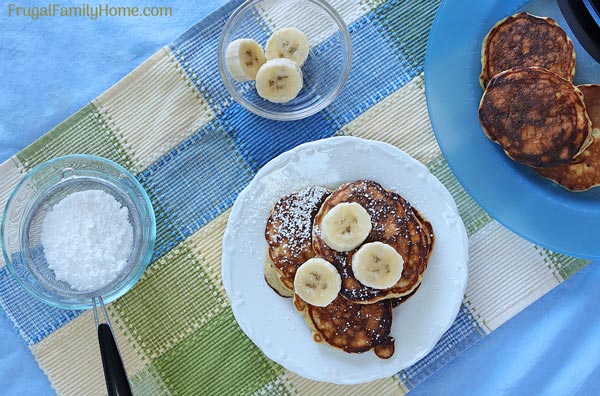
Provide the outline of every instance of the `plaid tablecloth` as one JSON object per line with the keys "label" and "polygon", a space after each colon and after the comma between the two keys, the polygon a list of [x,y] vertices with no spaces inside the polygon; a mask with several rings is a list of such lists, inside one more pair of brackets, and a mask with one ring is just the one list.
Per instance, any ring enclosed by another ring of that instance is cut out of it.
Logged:
{"label": "plaid tablecloth", "polygon": [[[29,169],[56,156],[72,153],[89,153],[112,159],[136,174],[150,195],[157,215],[157,242],[153,261],[138,284],[129,293],[108,306],[126,367],[137,395],[358,395],[371,394],[402,395],[555,286],[588,263],[539,248],[509,232],[478,207],[454,178],[438,148],[428,118],[423,85],[424,60],[427,38],[439,1],[382,1],[338,0],[330,2],[343,14],[351,33],[355,56],[351,76],[340,96],[324,111],[298,122],[276,122],[254,116],[232,100],[219,78],[216,62],[216,45],[225,19],[242,1],[235,0],[202,21],[160,51],[95,100],[0,166],[0,207],[4,206],[11,190]],[[359,386],[338,386],[306,380],[268,360],[245,336],[235,322],[220,279],[221,241],[230,208],[236,197],[262,165],[275,156],[299,144],[335,135],[350,135],[390,142],[427,165],[453,194],[468,231],[470,242],[470,279],[464,302],[453,326],[424,360],[390,378]],[[101,395],[106,393],[91,312],[66,311],[48,307],[26,295],[11,277],[0,256],[0,303],[60,395]],[[248,27],[263,35],[280,26],[277,17],[257,13],[256,25]]]}

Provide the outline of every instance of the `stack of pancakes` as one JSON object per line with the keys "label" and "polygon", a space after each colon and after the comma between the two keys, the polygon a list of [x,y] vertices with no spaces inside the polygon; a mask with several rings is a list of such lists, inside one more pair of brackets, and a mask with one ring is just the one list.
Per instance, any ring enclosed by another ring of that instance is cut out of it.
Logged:
{"label": "stack of pancakes", "polygon": [[[361,180],[342,185],[333,192],[321,187],[311,187],[283,197],[272,208],[265,232],[268,250],[264,268],[265,279],[272,289],[283,297],[293,297],[295,306],[311,330],[315,341],[323,342],[349,353],[359,353],[374,349],[378,357],[389,358],[394,352],[394,339],[389,335],[392,323],[392,309],[415,292],[422,280],[434,243],[433,226],[408,202],[398,194],[385,189],[375,181]],[[354,276],[352,269],[352,258],[358,248],[345,252],[335,251],[322,240],[320,233],[321,222],[329,210],[338,204],[357,202],[370,214],[372,227],[365,243],[380,241],[391,246],[405,259],[401,278],[389,289],[375,289],[362,285]],[[321,257],[333,264],[341,275],[342,287],[336,299],[326,307],[319,307],[306,303],[293,291],[295,271],[305,262],[312,257]]]}
{"label": "stack of pancakes", "polygon": [[553,19],[533,16],[527,13],[519,13],[499,21],[485,37],[482,48],[482,72],[479,80],[485,90],[479,106],[479,119],[484,131],[489,138],[500,145],[511,159],[534,168],[537,173],[573,191],[586,190],[600,184],[600,143],[595,143],[594,138],[600,138],[600,85],[572,85],[575,74],[575,53],[572,41]]}

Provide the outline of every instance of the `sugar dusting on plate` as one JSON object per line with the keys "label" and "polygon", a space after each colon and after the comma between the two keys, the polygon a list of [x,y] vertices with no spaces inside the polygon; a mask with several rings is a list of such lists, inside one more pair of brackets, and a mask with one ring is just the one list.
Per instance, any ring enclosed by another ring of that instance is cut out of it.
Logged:
{"label": "sugar dusting on plate", "polygon": [[109,194],[101,190],[87,190],[70,194],[54,205],[43,220],[41,238],[45,256],[49,268],[54,271],[57,280],[66,282],[74,289],[80,291],[89,291],[98,290],[115,280],[126,267],[133,247],[133,228],[129,220],[129,210]]}

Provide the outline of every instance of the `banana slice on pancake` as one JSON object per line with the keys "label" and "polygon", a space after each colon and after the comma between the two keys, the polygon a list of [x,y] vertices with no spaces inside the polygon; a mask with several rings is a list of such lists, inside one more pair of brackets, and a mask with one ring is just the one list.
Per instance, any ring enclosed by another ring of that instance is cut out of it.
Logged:
{"label": "banana slice on pancake", "polygon": [[294,281],[294,290],[296,294],[306,302],[315,306],[324,307],[330,304],[337,296],[341,288],[341,278],[336,268],[329,262],[321,258],[313,258],[308,260],[298,268]]}
{"label": "banana slice on pancake", "polygon": [[312,246],[312,229],[313,221],[322,203],[330,193],[327,189],[314,186],[281,197],[271,210],[265,229],[265,237],[268,247],[264,268],[264,273],[267,283],[280,295],[287,297],[292,297],[294,292],[294,279],[297,269],[305,262],[315,256]]}
{"label": "banana slice on pancake", "polygon": [[[407,295],[416,289],[421,282],[428,263],[434,241],[433,229],[428,221],[407,201],[398,194],[385,189],[378,183],[368,180],[360,180],[343,184],[326,199],[315,217],[313,229],[313,248],[317,256],[324,258],[336,267],[342,278],[342,287],[340,294],[349,301],[359,304],[371,304],[379,301]],[[400,278],[390,288],[378,289],[364,285],[357,278],[353,270],[353,265],[357,251],[356,249],[345,252],[338,251],[330,247],[323,239],[323,222],[329,212],[342,203],[352,203],[354,202],[365,208],[371,218],[372,228],[364,242],[369,243],[378,241],[391,246],[404,260],[403,267]]]}
{"label": "banana slice on pancake", "polygon": [[326,244],[335,250],[340,252],[344,252],[352,250],[358,247],[368,236],[372,228],[370,216],[366,209],[356,202],[343,202],[334,207],[324,216],[321,227],[321,235]]}
{"label": "banana slice on pancake", "polygon": [[377,289],[385,289],[390,288],[396,284],[400,278],[402,274],[404,260],[400,254],[390,245],[376,241],[361,246],[354,255],[352,261],[352,268],[354,275],[359,282],[366,286]]}

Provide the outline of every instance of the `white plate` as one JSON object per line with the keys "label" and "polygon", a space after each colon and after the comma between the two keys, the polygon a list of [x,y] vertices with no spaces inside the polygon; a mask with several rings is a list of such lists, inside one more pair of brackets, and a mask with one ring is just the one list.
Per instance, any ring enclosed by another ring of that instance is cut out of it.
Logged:
{"label": "white plate", "polygon": [[[468,243],[467,235],[453,198],[441,183],[419,162],[395,147],[384,143],[349,137],[335,137],[301,145],[275,158],[262,168],[239,196],[232,209],[223,241],[222,275],[225,289],[231,301],[234,316],[244,332],[269,358],[301,376],[315,380],[343,384],[362,383],[390,376],[413,364],[430,352],[445,331],[450,327],[459,311],[467,281]],[[309,186],[318,185],[333,189],[344,183],[359,179],[371,179],[399,193],[424,214],[433,225],[436,239],[430,262],[419,290],[411,299],[394,310],[391,334],[395,339],[395,353],[390,359],[382,360],[371,351],[361,354],[348,354],[321,343],[314,342],[311,333],[298,312],[293,308],[292,301],[276,295],[265,282],[262,269],[267,247],[263,232],[272,206],[282,196]]]}

